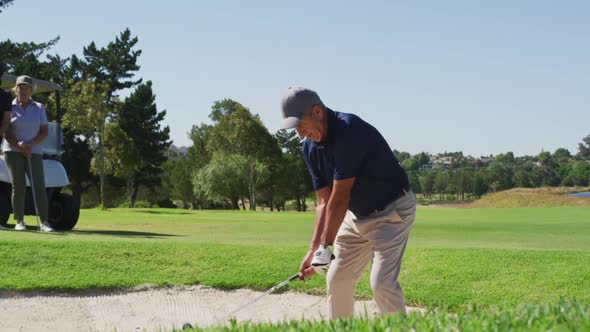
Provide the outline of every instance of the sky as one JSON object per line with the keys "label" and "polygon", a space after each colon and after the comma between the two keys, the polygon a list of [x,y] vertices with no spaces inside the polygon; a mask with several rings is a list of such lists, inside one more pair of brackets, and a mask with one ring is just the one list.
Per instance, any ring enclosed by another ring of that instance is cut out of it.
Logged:
{"label": "sky", "polygon": [[565,148],[575,154],[578,145],[590,132],[590,1],[393,1],[256,1],[105,0],[97,1],[61,0],[16,0],[0,14],[0,40],[45,42],[59,35],[61,40],[49,53],[66,57],[72,54],[82,55],[82,48],[94,40],[99,48],[105,46],[126,28],[139,38],[137,48],[142,50],[137,77],[152,81],[158,109],[168,111],[164,124],[170,127],[172,140],[176,146],[190,146],[188,133],[193,125],[210,122],[208,116],[214,101],[226,98],[234,99],[259,115],[271,133],[275,133],[281,123],[280,97],[289,86],[303,86],[316,90],[327,106],[337,111],[356,114],[377,128],[392,148],[414,154],[460,151],[475,156],[513,152],[518,156]]}

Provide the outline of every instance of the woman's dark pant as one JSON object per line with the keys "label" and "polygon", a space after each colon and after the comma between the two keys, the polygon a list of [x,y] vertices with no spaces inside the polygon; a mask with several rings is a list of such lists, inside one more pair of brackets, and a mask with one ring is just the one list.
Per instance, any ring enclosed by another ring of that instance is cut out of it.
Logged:
{"label": "woman's dark pant", "polygon": [[24,212],[26,185],[25,174],[30,175],[32,173],[39,216],[42,222],[48,221],[48,202],[46,192],[44,177],[44,173],[42,156],[38,154],[31,154],[31,160],[32,172],[29,169],[29,164],[26,157],[20,152],[8,151],[4,153],[6,162],[12,181],[12,202],[14,219],[20,221],[24,221]]}

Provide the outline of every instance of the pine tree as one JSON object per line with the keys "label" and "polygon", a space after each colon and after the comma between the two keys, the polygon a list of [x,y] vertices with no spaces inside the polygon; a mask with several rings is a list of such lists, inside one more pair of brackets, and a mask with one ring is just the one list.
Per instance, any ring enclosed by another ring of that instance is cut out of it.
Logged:
{"label": "pine tree", "polygon": [[160,176],[163,172],[162,167],[167,158],[166,153],[171,143],[169,135],[170,131],[168,126],[162,128],[161,123],[166,114],[165,110],[158,112],[155,100],[155,96],[152,90],[152,82],[149,81],[144,84],[139,85],[135,91],[126,99],[122,108],[118,114],[118,121],[121,128],[133,142],[134,150],[138,151],[141,158],[141,167],[127,179],[126,178],[130,203],[130,207],[133,207],[136,199],[139,186],[141,185],[147,188],[153,188],[160,184]]}

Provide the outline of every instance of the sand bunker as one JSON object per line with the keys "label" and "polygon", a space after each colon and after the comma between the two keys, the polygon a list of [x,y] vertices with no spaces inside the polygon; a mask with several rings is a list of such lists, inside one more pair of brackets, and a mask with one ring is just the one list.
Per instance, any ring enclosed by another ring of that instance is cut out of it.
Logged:
{"label": "sand bunker", "polygon": [[[227,324],[227,314],[263,293],[250,290],[223,291],[200,286],[156,288],[145,287],[117,292],[59,293],[37,292],[20,293],[0,292],[0,331],[156,331],[180,328],[186,322],[203,327],[207,326]],[[326,313],[325,297],[290,292],[271,294],[233,315],[238,321],[271,322],[294,319],[316,320],[325,318]],[[360,315],[376,313],[376,305],[371,301],[356,301],[356,312]],[[419,310],[414,307],[408,310]]]}

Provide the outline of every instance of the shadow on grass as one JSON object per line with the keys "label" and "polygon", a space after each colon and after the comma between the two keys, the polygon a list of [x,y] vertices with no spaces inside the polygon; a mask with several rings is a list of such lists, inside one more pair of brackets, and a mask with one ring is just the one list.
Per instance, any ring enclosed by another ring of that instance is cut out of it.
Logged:
{"label": "shadow on grass", "polygon": [[170,212],[166,211],[148,210],[136,210],[132,212],[139,213],[154,214],[158,215],[162,214],[185,215],[193,214],[189,212]]}
{"label": "shadow on grass", "polygon": [[26,225],[26,230],[15,230],[14,227],[11,227],[7,225],[3,225],[5,226],[5,228],[1,230],[6,231],[10,231],[20,233],[34,233],[38,234],[57,235],[64,235],[61,231],[47,232],[40,231],[37,226]]}
{"label": "shadow on grass", "polygon": [[156,233],[146,232],[129,231],[123,230],[74,230],[67,232],[72,234],[89,235],[104,235],[108,236],[129,237],[135,237],[156,238],[160,238],[178,236],[173,234]]}

